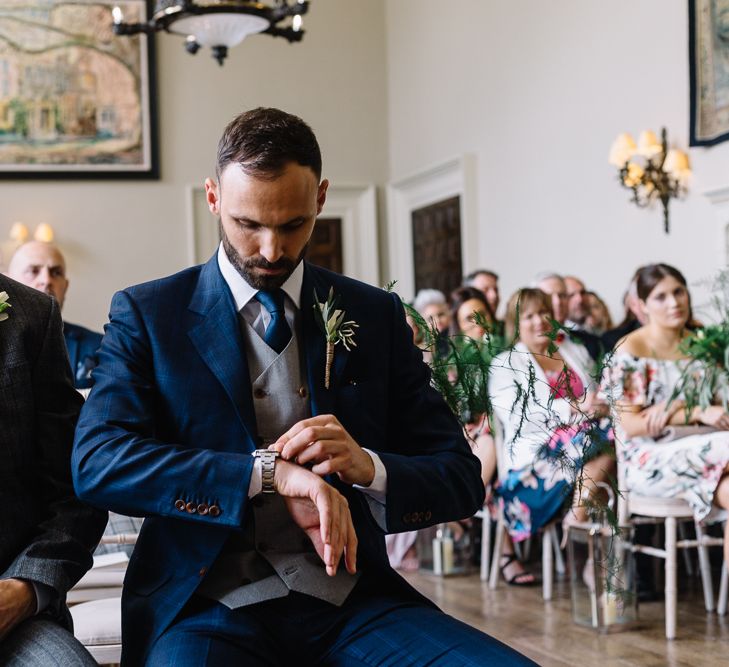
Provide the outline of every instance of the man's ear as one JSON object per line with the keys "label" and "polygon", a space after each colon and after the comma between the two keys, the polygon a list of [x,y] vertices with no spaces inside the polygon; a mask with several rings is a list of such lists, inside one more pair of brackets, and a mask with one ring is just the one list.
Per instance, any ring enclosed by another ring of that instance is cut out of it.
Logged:
{"label": "man's ear", "polygon": [[326,196],[329,185],[329,181],[325,178],[320,184],[318,189],[317,198],[317,215],[320,214],[324,206],[326,200]]}
{"label": "man's ear", "polygon": [[220,215],[220,186],[212,179],[208,177],[205,181],[205,185],[206,199],[209,209],[213,215],[218,216]]}

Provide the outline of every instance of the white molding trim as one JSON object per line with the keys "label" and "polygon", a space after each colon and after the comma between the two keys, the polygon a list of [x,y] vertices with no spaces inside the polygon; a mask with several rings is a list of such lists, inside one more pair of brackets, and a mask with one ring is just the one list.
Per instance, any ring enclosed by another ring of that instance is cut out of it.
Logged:
{"label": "white molding trim", "polygon": [[476,194],[476,162],[474,156],[467,154],[444,162],[391,183],[387,188],[389,259],[389,274],[386,281],[397,280],[396,292],[409,301],[414,295],[414,278],[412,226],[412,211],[455,196],[460,196],[461,218],[461,247],[464,274],[478,264],[478,220]]}
{"label": "white molding trim", "polygon": [[338,184],[329,186],[326,201],[320,217],[336,217],[342,219],[342,236],[343,270],[344,274],[375,286],[380,286],[377,225],[376,191],[373,185]]}
{"label": "white molding trim", "polygon": [[[342,237],[343,269],[345,274],[376,286],[380,286],[378,251],[376,194],[374,185],[330,185],[321,216],[342,218]],[[190,265],[200,264],[208,260],[219,245],[217,224],[208,210],[204,188],[196,186],[188,186],[188,218],[187,231],[188,261]]]}
{"label": "white molding trim", "polygon": [[712,205],[716,221],[718,222],[716,234],[716,242],[715,246],[718,250],[717,257],[717,265],[722,266],[729,266],[729,186],[723,186],[706,190],[702,193],[709,201]]}
{"label": "white molding trim", "polygon": [[702,194],[709,199],[710,203],[715,205],[729,201],[729,185],[705,190]]}
{"label": "white molding trim", "polygon": [[219,244],[218,223],[208,209],[204,187],[188,185],[187,190],[187,235],[188,265],[192,266],[204,263],[212,256]]}

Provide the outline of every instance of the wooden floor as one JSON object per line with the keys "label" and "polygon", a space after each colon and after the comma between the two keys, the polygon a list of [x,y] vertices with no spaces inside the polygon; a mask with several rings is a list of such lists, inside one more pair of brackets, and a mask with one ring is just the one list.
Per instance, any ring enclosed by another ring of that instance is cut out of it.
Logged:
{"label": "wooden floor", "polygon": [[493,592],[475,575],[444,578],[418,573],[404,575],[414,586],[448,613],[506,643],[545,667],[626,667],[630,666],[671,667],[729,666],[729,616],[722,617],[705,612],[698,582],[688,581],[689,589],[679,592],[678,638],[670,642],[664,638],[663,602],[641,603],[639,610],[640,626],[634,630],[608,635],[602,635],[572,623],[568,580],[556,582],[554,600],[545,604],[541,598],[541,587],[517,588],[502,584]]}

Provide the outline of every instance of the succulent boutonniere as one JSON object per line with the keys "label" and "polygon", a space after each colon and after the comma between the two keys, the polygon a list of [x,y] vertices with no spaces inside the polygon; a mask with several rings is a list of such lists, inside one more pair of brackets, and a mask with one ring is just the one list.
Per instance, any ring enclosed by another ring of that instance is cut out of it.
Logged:
{"label": "succulent boutonniere", "polygon": [[8,319],[9,315],[6,311],[11,306],[7,292],[3,291],[0,294],[0,322]]}
{"label": "succulent boutonniere", "polygon": [[329,389],[331,368],[333,362],[335,345],[341,342],[348,351],[357,345],[354,341],[355,330],[359,325],[352,320],[344,321],[345,311],[337,308],[339,298],[331,287],[326,302],[320,302],[315,289],[314,294],[314,305],[315,319],[319,327],[325,335],[326,345],[325,388]]}

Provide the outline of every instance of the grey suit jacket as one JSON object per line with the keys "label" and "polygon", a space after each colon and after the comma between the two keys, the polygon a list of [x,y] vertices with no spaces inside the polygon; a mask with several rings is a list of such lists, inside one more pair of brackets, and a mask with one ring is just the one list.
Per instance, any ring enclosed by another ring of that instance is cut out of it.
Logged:
{"label": "grey suit jacket", "polygon": [[66,626],[71,621],[65,605],[65,594],[92,565],[91,553],[101,536],[108,515],[78,500],[75,496],[71,480],[70,459],[75,424],[83,400],[73,386],[62,330],[62,323],[57,303],[46,295],[0,275],[0,290],[9,294],[8,320],[0,321],[0,505],[2,512],[0,523],[0,578],[19,578],[47,585],[53,591],[47,613]]}

